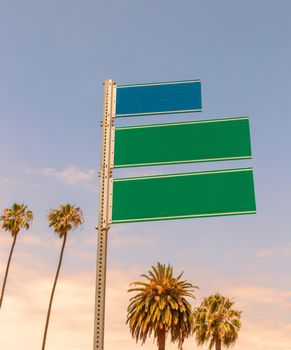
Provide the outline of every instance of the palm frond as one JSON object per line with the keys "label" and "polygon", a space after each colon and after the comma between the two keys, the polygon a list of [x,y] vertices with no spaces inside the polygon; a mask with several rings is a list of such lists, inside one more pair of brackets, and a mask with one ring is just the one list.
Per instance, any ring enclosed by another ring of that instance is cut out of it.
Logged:
{"label": "palm frond", "polygon": [[8,208],[4,209],[3,215],[0,216],[1,228],[5,231],[6,231],[10,232],[13,237],[18,234],[20,230],[24,228],[28,230],[30,226],[30,224],[33,220],[33,215],[32,211],[28,210],[27,211],[27,207],[28,206],[23,203],[19,204],[20,203],[13,203],[11,207],[12,208]]}
{"label": "palm frond", "polygon": [[135,292],[136,294],[130,298],[130,302],[127,311],[127,318],[126,322],[129,326],[132,337],[137,341],[145,342],[146,338],[153,334],[158,343],[161,332],[166,334],[169,333],[172,342],[178,342],[178,346],[181,347],[185,338],[191,334],[193,326],[192,308],[186,297],[194,297],[193,293],[198,287],[193,285],[185,280],[181,281],[182,272],[178,277],[173,277],[173,268],[170,264],[166,265],[158,262],[156,266],[152,266],[150,271],[142,276],[147,281],[137,281],[131,283],[128,292]]}
{"label": "palm frond", "polygon": [[70,204],[62,205],[57,209],[51,210],[48,215],[49,225],[58,235],[61,238],[68,232],[77,228],[84,222],[82,210],[78,207],[76,207]]}
{"label": "palm frond", "polygon": [[241,322],[240,320],[241,312],[233,309],[234,301],[217,293],[204,299],[199,307],[195,309],[193,314],[194,318],[194,324],[193,331],[196,336],[197,345],[202,345],[207,342],[209,342],[209,349],[212,349],[218,340],[227,347],[233,345],[238,337],[238,333],[241,327]]}

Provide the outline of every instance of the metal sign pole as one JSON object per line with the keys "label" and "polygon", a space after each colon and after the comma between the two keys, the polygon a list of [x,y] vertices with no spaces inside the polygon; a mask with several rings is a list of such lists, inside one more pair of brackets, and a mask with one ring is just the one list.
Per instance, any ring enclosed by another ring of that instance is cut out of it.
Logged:
{"label": "metal sign pole", "polygon": [[99,204],[98,233],[97,262],[96,267],[96,281],[95,304],[94,337],[94,345],[93,350],[103,350],[104,348],[105,299],[106,281],[107,238],[107,235],[111,221],[112,211],[112,192],[113,180],[112,176],[114,149],[114,131],[113,118],[115,114],[116,106],[116,83],[111,80],[105,80],[104,85],[104,103],[103,120],[101,124],[102,130],[102,148],[101,157],[100,180],[100,195]]}

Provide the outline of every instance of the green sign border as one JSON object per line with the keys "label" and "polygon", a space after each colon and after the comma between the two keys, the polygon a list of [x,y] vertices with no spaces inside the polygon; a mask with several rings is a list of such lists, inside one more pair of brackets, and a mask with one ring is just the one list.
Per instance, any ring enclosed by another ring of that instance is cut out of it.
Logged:
{"label": "green sign border", "polygon": [[[114,132],[119,132],[125,130],[129,130],[147,128],[165,127],[174,126],[184,125],[201,124],[215,123],[222,122],[228,122],[246,120],[249,122],[249,116],[242,116],[240,117],[224,118],[193,121],[171,123],[155,124],[132,126],[117,127]],[[198,159],[194,160],[190,159],[184,160],[166,161],[146,163],[126,164],[119,165],[114,163],[114,168],[140,167],[141,166],[151,166],[160,165],[175,164],[196,163],[203,162],[224,161],[233,160],[237,160],[252,159],[251,150],[250,148],[250,155],[241,156],[214,158]]]}
{"label": "green sign border", "polygon": [[[149,218],[135,219],[116,220],[112,220],[112,224],[125,223],[140,222],[153,221],[170,220],[175,219],[198,218],[208,217],[227,216],[237,215],[256,214],[256,210],[250,210],[252,211],[232,212],[225,212],[206,214],[183,215],[177,216],[170,216]],[[126,178],[114,179],[114,183],[116,182],[131,181],[148,180],[156,178],[176,177],[185,176],[197,176],[207,174],[223,173],[240,172],[249,172],[253,173],[252,167],[245,168],[229,169],[206,171],[195,172],[172,174],[162,175],[146,176],[142,177]]]}

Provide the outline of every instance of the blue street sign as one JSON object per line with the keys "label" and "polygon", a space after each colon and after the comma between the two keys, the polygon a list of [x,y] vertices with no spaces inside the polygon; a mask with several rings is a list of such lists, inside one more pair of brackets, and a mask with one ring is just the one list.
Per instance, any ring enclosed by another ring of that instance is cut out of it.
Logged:
{"label": "blue street sign", "polygon": [[117,86],[116,109],[116,117],[137,116],[159,114],[177,113],[192,112],[197,112],[202,110],[201,93],[201,81],[197,80],[190,80],[186,81],[157,83]]}

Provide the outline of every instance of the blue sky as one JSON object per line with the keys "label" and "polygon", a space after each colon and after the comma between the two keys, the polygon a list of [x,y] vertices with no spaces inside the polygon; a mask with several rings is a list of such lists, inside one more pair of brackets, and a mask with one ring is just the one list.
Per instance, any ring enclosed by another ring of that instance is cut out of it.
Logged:
{"label": "blue sky", "polygon": [[[194,79],[202,79],[203,113],[118,119],[116,126],[229,117],[246,115],[250,116],[253,159],[246,161],[194,164],[113,171],[116,177],[249,166],[254,168],[257,208],[257,215],[116,225],[110,229],[108,251],[108,283],[106,344],[109,349],[138,349],[124,324],[128,284],[158,261],[173,264],[177,272],[184,270],[186,278],[199,286],[196,304],[207,294],[219,291],[235,298],[237,305],[243,312],[243,328],[235,349],[258,349],[275,350],[291,348],[291,291],[290,272],[291,244],[289,222],[291,203],[290,157],[291,141],[290,64],[291,60],[290,19],[291,3],[287,0],[202,1],[124,0],[120,1],[62,0],[38,1],[0,0],[0,107],[1,135],[0,210],[17,201],[25,201],[35,213],[36,221],[29,232],[24,232],[17,244],[7,287],[7,298],[2,311],[0,348],[15,350],[21,340],[24,348],[39,349],[49,294],[61,243],[47,227],[45,216],[48,210],[62,203],[71,202],[83,208],[86,222],[83,228],[73,233],[68,245],[56,295],[53,319],[48,337],[48,349],[92,349],[94,290],[98,201],[98,173],[100,160],[101,132],[99,125],[102,117],[104,79],[114,79],[119,84]],[[8,235],[0,231],[0,278],[3,274],[11,240]],[[191,340],[185,344],[185,349],[193,349],[197,346]],[[68,311],[74,310],[78,316],[72,320]],[[154,348],[150,340],[143,349]]]}

